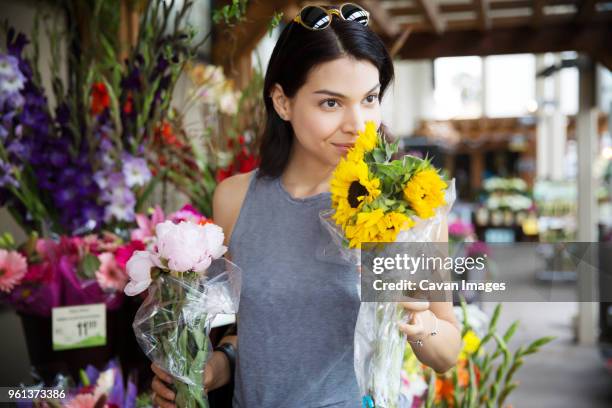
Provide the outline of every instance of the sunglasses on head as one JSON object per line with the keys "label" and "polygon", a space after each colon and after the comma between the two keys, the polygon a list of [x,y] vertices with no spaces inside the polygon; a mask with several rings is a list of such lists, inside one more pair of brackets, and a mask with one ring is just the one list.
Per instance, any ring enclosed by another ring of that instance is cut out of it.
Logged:
{"label": "sunglasses on head", "polygon": [[293,21],[300,24],[307,29],[315,31],[322,30],[330,26],[334,14],[335,15],[347,21],[354,21],[365,26],[369,24],[369,12],[358,5],[353,3],[345,3],[338,7],[327,9],[321,6],[310,5],[302,8]]}

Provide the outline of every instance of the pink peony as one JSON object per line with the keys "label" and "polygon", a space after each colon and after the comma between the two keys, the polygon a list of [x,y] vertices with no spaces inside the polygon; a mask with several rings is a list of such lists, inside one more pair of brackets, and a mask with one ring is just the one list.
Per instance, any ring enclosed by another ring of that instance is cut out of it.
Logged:
{"label": "pink peony", "polygon": [[222,228],[212,223],[202,225],[189,222],[182,222],[175,224],[169,220],[156,226],[157,247],[159,256],[168,261],[168,268],[173,271],[184,272],[191,270],[198,272],[204,272],[210,265],[213,259],[220,258],[228,249],[223,245],[224,237]]}
{"label": "pink peony", "polygon": [[25,257],[17,251],[8,251],[0,248],[0,290],[8,293],[17,285],[20,283],[27,271],[27,262]]}
{"label": "pink peony", "polygon": [[135,251],[127,263],[126,267],[130,280],[127,284],[124,289],[125,294],[129,296],[135,296],[147,289],[151,283],[151,268],[155,266],[162,267],[157,256],[147,251]]}
{"label": "pink peony", "polygon": [[114,254],[109,252],[105,252],[98,255],[98,258],[101,263],[99,269],[95,273],[97,281],[101,288],[105,290],[122,290],[125,286],[128,280],[128,276],[124,270],[116,261]]}

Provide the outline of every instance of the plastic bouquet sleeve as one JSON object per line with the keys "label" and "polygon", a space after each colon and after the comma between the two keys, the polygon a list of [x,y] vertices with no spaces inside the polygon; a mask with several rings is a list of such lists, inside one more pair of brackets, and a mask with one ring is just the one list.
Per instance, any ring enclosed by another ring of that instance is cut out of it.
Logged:
{"label": "plastic bouquet sleeve", "polygon": [[224,258],[213,260],[204,274],[191,273],[162,273],[152,281],[146,298],[137,312],[133,324],[138,343],[149,359],[161,367],[176,379],[176,403],[178,407],[209,407],[203,386],[203,373],[212,350],[209,335],[211,322],[216,314],[233,314],[238,312],[241,282],[241,268]]}
{"label": "plastic bouquet sleeve", "polygon": [[[409,316],[404,312],[404,308],[395,302],[366,302],[362,301],[360,307],[355,330],[354,347],[354,361],[357,380],[362,396],[362,408],[398,408],[400,399],[401,371],[407,340],[406,336],[399,328],[399,324],[409,321]],[[445,194],[445,204],[436,208],[435,215],[426,219],[416,218],[413,226],[398,233],[394,242],[417,243],[435,242],[442,236],[450,210],[456,198],[454,178],[448,182]],[[320,219],[324,228],[331,238],[321,250],[319,256],[326,256],[361,266],[361,248],[350,248],[343,230],[333,219],[334,209],[329,209],[320,212]]]}

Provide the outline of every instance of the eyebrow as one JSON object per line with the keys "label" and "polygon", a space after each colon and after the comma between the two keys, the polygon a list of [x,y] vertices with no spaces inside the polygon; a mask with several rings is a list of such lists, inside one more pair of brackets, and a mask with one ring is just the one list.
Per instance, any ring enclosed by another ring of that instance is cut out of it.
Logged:
{"label": "eyebrow", "polygon": [[[323,89],[324,90],[318,90],[313,93],[318,94],[325,94],[333,96],[340,98],[346,98],[346,96],[342,94],[335,92]],[[380,87],[381,84],[376,84],[372,89],[367,92],[366,91],[366,95],[372,92],[377,88]]]}

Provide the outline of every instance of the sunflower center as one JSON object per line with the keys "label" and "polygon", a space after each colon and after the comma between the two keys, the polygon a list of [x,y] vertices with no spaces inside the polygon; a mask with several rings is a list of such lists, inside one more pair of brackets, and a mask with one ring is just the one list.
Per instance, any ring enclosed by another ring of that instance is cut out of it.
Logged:
{"label": "sunflower center", "polygon": [[357,181],[353,181],[350,186],[348,192],[348,202],[352,208],[356,208],[359,206],[360,202],[357,197],[363,196],[368,194],[367,188],[362,185]]}

